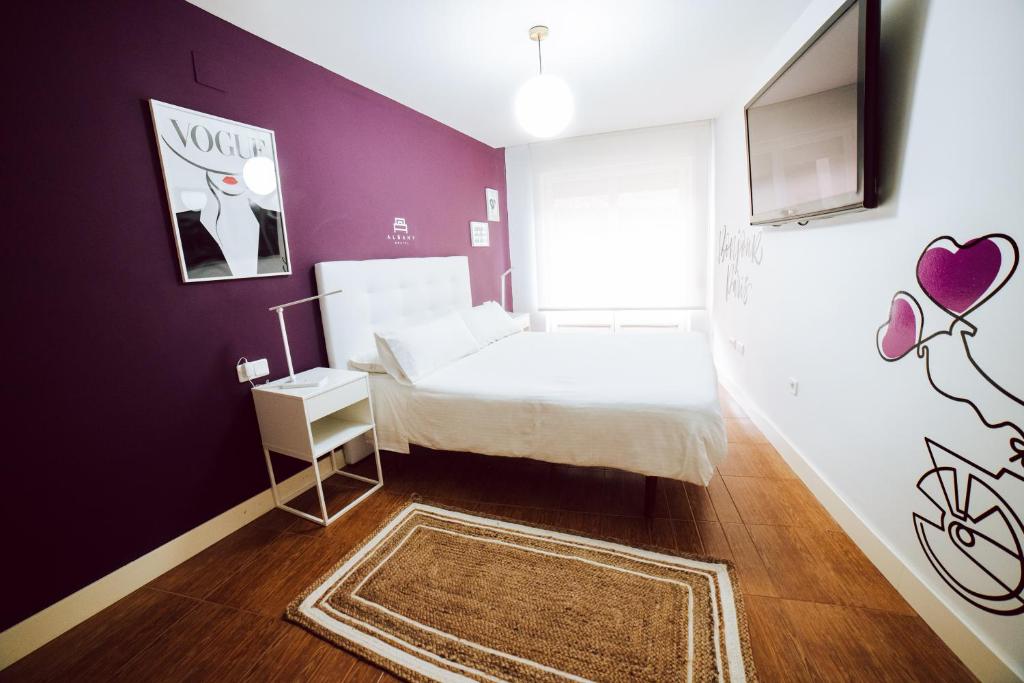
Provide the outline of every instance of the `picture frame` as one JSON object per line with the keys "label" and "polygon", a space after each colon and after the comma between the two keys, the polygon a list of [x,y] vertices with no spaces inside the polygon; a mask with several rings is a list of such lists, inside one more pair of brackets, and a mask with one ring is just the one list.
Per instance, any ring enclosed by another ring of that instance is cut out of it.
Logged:
{"label": "picture frame", "polygon": [[493,222],[500,222],[500,205],[499,194],[496,189],[489,188],[485,188],[485,200],[487,212],[487,220]]}
{"label": "picture frame", "polygon": [[291,267],[277,150],[274,131],[150,99],[150,110],[182,279],[186,283],[291,275]]}
{"label": "picture frame", "polygon": [[489,223],[481,221],[470,221],[470,227],[471,245],[474,247],[489,247]]}

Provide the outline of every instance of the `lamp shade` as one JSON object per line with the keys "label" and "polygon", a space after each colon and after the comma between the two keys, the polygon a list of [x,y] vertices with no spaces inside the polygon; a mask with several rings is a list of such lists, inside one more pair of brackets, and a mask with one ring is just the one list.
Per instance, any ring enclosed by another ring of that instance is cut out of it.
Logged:
{"label": "lamp shade", "polygon": [[566,83],[555,75],[543,74],[531,79],[519,88],[515,101],[515,112],[520,125],[530,134],[539,138],[550,138],[562,132],[571,120],[574,112],[574,101],[572,93]]}

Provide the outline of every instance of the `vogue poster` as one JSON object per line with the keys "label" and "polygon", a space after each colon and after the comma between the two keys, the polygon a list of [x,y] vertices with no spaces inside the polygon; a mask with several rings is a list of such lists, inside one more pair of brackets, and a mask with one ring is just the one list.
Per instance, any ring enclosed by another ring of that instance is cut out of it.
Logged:
{"label": "vogue poster", "polygon": [[287,275],[291,272],[274,132],[156,101],[150,100],[151,109],[183,280],[187,283],[215,280]]}

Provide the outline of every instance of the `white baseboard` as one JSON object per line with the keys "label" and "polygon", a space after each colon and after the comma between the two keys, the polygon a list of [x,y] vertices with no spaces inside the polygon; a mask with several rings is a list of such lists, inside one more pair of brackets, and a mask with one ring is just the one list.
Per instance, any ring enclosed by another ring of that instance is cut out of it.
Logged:
{"label": "white baseboard", "polygon": [[719,380],[756,425],[842,528],[912,607],[963,662],[982,681],[1011,681],[1024,679],[1024,671],[1015,671],[1013,665],[1003,659],[983,638],[968,627],[956,614],[942,596],[936,593],[913,572],[897,551],[884,541],[876,531],[838,492],[812,463],[800,453],[774,423],[735,383],[720,373]]}
{"label": "white baseboard", "polygon": [[[272,493],[269,488],[264,491],[88,585],[0,633],[0,671],[107,607],[237,530],[251,521],[274,508]],[[306,468],[278,485],[282,498],[287,499],[314,484],[311,468]],[[329,476],[331,469],[329,458],[320,462],[322,476]]]}

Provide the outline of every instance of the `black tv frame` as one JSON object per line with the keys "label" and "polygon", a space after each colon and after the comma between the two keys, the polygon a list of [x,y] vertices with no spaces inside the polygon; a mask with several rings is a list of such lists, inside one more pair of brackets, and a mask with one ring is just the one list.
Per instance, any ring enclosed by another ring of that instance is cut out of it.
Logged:
{"label": "black tv frame", "polygon": [[[878,98],[880,19],[880,0],[847,0],[801,47],[744,106],[744,118],[750,224],[779,226],[794,222],[804,225],[811,219],[828,217],[878,207],[878,154],[879,150],[878,121]],[[856,4],[860,4],[862,10],[859,15],[858,114],[858,175],[859,201],[831,208],[781,215],[787,208],[754,214],[750,156],[749,109],[779,78],[815,44],[827,30]]]}

